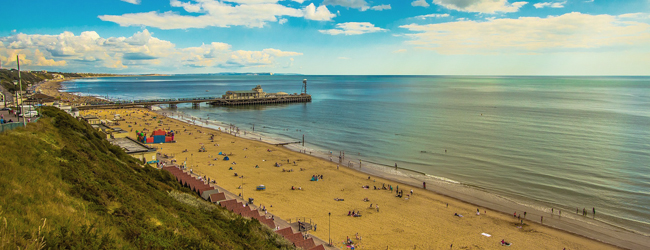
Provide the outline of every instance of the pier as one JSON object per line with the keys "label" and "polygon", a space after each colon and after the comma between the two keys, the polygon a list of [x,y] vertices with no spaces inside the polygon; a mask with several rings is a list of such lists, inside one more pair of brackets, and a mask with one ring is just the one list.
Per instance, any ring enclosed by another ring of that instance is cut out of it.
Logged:
{"label": "pier", "polygon": [[302,103],[311,102],[312,98],[306,91],[306,80],[303,80],[303,87],[301,93],[288,94],[284,92],[270,93],[265,93],[259,84],[251,90],[245,91],[227,91],[226,94],[220,97],[205,97],[189,98],[167,99],[143,100],[124,101],[78,106],[77,108],[81,110],[96,109],[113,109],[143,107],[150,107],[154,105],[169,105],[169,109],[176,109],[178,104],[191,103],[193,108],[200,108],[201,103],[206,103],[212,106],[232,106],[255,105],[280,104],[285,103]]}

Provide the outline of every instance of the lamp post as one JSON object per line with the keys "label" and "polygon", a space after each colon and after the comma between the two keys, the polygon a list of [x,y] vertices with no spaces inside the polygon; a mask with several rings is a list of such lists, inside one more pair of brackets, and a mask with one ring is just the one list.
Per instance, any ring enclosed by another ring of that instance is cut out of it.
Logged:
{"label": "lamp post", "polygon": [[242,175],[241,177],[242,183],[241,187],[242,191],[242,198],[245,202],[244,190],[244,185],[243,187],[244,183],[243,179],[245,177]]}
{"label": "lamp post", "polygon": [[331,248],[332,245],[331,242],[332,242],[331,237],[331,212],[328,213],[329,217],[329,220],[328,225],[329,223],[328,227],[329,231],[329,240],[328,244]]}
{"label": "lamp post", "polygon": [[17,63],[19,79],[19,83],[21,95],[20,94],[21,104],[21,114],[23,117],[23,122],[24,126],[26,126],[26,122],[25,118],[24,109],[22,103],[22,81],[21,77],[20,70],[19,56],[17,54]]}

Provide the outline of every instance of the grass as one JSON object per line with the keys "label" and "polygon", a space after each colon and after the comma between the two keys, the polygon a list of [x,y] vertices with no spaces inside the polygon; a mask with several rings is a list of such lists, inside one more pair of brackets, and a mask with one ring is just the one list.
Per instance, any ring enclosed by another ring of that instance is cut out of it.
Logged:
{"label": "grass", "polygon": [[101,134],[84,122],[80,122],[56,108],[44,108],[43,113],[47,117],[27,126],[0,134],[0,225],[0,249],[233,249],[293,249],[292,245],[256,220],[246,219],[203,201],[187,189],[181,187],[169,173],[149,167],[144,167],[134,158],[126,154],[119,148],[108,143]]}

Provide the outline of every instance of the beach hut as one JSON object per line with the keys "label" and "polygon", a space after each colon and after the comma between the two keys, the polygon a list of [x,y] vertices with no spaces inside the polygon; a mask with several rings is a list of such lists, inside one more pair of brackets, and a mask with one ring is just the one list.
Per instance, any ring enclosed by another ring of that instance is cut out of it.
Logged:
{"label": "beach hut", "polygon": [[228,161],[229,159],[229,157],[227,156],[223,158],[223,160]]}

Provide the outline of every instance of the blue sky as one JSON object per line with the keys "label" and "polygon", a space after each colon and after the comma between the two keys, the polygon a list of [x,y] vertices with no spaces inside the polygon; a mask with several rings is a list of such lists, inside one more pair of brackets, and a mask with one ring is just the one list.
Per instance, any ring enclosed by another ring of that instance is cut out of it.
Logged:
{"label": "blue sky", "polygon": [[107,0],[79,1],[24,0],[3,2],[3,20],[0,24],[0,60],[5,68],[14,67],[17,54],[24,69],[73,72],[158,73],[267,72],[313,74],[434,75],[650,75],[650,0],[605,1],[601,0],[532,1],[492,0],[282,0]]}

